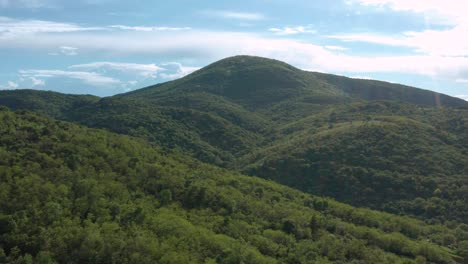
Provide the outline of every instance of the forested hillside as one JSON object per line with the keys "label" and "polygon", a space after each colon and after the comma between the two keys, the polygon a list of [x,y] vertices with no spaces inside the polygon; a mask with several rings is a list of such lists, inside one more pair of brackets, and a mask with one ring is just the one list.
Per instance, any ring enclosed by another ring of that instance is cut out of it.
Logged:
{"label": "forested hillside", "polygon": [[404,215],[412,215],[431,223],[468,223],[467,197],[468,139],[468,103],[463,100],[425,90],[400,85],[368,80],[358,80],[332,75],[302,71],[283,62],[257,57],[237,56],[216,62],[181,79],[110,97],[73,96],[49,92],[17,91],[0,91],[0,103],[14,109],[28,109],[63,120],[79,123],[88,127],[101,128],[150,141],[167,150],[176,150],[202,161],[246,174],[273,180],[315,195],[331,197],[343,202]]}
{"label": "forested hillside", "polygon": [[49,119],[29,112],[12,112],[2,107],[0,116],[0,262],[16,263],[266,263],[460,263],[468,254],[468,227],[462,224],[450,226],[429,225],[419,220],[349,206],[331,200],[310,195],[272,182],[245,176],[199,162],[185,155],[165,151],[142,140]]}
{"label": "forested hillside", "polygon": [[281,127],[281,138],[271,146],[260,149],[241,158],[237,168],[250,174],[273,180],[314,194],[327,196],[359,206],[364,206],[395,213],[416,215],[422,218],[442,222],[454,220],[468,224],[468,208],[466,203],[468,192],[468,140],[468,114],[467,110],[416,108],[410,105],[378,102],[376,103],[361,103],[340,107],[299,120]]}
{"label": "forested hillside", "polygon": [[26,89],[27,90],[21,90],[1,91],[0,101],[0,105],[4,105],[9,107],[12,109],[29,109],[41,114],[47,115],[56,118],[66,118],[66,114],[73,111],[82,106],[96,103],[100,98],[96,96],[86,95],[71,95],[48,91],[42,91]]}

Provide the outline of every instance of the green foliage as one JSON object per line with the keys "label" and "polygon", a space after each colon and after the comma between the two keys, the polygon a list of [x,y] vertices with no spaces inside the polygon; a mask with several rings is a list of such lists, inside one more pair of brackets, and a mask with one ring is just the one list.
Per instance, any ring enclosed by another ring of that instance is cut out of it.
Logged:
{"label": "green foliage", "polygon": [[[205,164],[180,154],[164,151],[144,141],[49,119],[27,112],[12,113],[2,108],[0,115],[0,260],[9,263],[334,263],[414,263],[423,259],[435,263],[453,263],[454,259],[460,259],[465,252],[464,243],[459,237],[462,229],[453,230],[439,225],[429,225],[418,220],[381,213],[367,209],[359,209],[330,200],[316,197],[261,179],[244,176]],[[437,237],[452,235],[442,243]]]}
{"label": "green foliage", "polygon": [[[468,135],[468,103],[463,100],[425,90],[382,82],[352,79],[338,76],[303,71],[279,61],[249,56],[237,56],[219,61],[181,79],[106,98],[26,90],[0,92],[0,104],[16,109],[29,109],[52,117],[147,140],[167,150],[175,150],[211,164],[272,180],[315,195],[332,197],[340,201],[393,213],[416,216],[427,221],[456,227],[459,223],[468,223],[467,193]],[[199,186],[192,186],[190,190],[193,200],[205,202],[206,190]],[[70,152],[65,161],[68,167],[77,168],[82,163],[81,156]],[[159,197],[161,188],[153,183],[148,185],[148,191]],[[230,203],[229,210],[236,210],[240,205]],[[132,169],[139,161],[131,160],[129,165]],[[254,192],[262,199],[263,191],[259,189]],[[0,148],[0,157],[9,155]],[[54,161],[46,158],[41,164]]]}
{"label": "green foliage", "polygon": [[65,118],[66,113],[86,105],[92,104],[98,101],[98,97],[90,95],[68,95],[55,92],[32,90],[11,90],[7,91],[1,91],[0,101],[0,105],[8,106],[10,108],[14,110],[21,109],[27,109],[56,118]]}
{"label": "green foliage", "polygon": [[[247,173],[269,179],[318,195],[327,196],[359,206],[365,206],[394,213],[415,215],[425,219],[442,223],[451,220],[468,223],[468,208],[465,202],[468,170],[468,159],[466,142],[468,127],[458,128],[468,117],[466,110],[456,109],[428,109],[380,102],[382,103],[361,103],[335,108],[331,114],[321,113],[284,126],[282,139],[268,147],[259,150],[243,157],[237,167]],[[368,120],[366,112],[373,113],[373,120]],[[333,116],[333,127],[330,126],[330,116]],[[404,115],[398,113],[413,111]],[[449,124],[459,124],[454,127]],[[449,119],[460,120],[454,122]]]}

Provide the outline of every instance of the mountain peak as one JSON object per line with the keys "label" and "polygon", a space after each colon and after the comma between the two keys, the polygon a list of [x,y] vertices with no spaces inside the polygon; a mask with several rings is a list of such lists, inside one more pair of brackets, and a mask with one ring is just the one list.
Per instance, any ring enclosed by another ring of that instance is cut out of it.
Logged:
{"label": "mountain peak", "polygon": [[207,70],[211,67],[227,67],[232,66],[230,67],[250,66],[248,67],[255,66],[261,66],[259,65],[268,66],[274,66],[272,65],[280,66],[288,68],[292,70],[298,70],[298,69],[284,62],[277,60],[263,57],[247,55],[235,55],[237,56],[228,57],[215,62],[206,67]]}
{"label": "mountain peak", "polygon": [[378,100],[398,101],[427,106],[467,106],[466,102],[460,99],[455,98],[429,91],[401,85],[369,80],[359,80],[328,74],[323,74],[304,71],[278,60],[254,56],[238,55],[217,61],[181,79],[135,91],[125,95],[140,98],[173,98],[182,95],[193,95],[203,93],[221,97],[226,100],[239,104],[250,109],[268,107],[281,103],[286,103],[295,107],[301,102],[307,104],[324,104],[363,100],[367,101]]}
{"label": "mountain peak", "polygon": [[312,75],[288,64],[277,60],[259,57],[242,55],[223,59],[213,63],[185,77],[155,91],[159,94],[167,92],[172,94],[189,93],[208,93],[223,97],[229,100],[233,101],[249,108],[256,108],[271,105],[288,99],[306,95],[311,96],[316,95],[337,96],[336,91],[330,87],[325,87]]}
{"label": "mountain peak", "polygon": [[170,97],[182,94],[207,93],[218,96],[250,108],[255,108],[273,104],[289,98],[296,97],[300,95],[309,88],[307,93],[315,93],[321,89],[319,85],[315,85],[313,76],[284,62],[267,58],[252,56],[240,55],[219,60],[181,79],[161,85],[152,86],[142,90],[130,93],[135,97],[156,98],[160,96]]}

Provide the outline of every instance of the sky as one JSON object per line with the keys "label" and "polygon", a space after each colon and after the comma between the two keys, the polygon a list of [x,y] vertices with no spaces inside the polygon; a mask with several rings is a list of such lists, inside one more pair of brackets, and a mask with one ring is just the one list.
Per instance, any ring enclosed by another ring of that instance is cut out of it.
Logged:
{"label": "sky", "polygon": [[468,2],[461,0],[241,0],[234,1],[216,0],[175,0],[169,1],[147,0],[0,0],[0,89],[30,89],[51,90],[66,93],[108,96],[179,78],[220,59],[236,55],[254,55],[282,60],[304,70],[331,73],[355,78],[374,79],[403,84],[436,91],[468,100],[468,8]]}

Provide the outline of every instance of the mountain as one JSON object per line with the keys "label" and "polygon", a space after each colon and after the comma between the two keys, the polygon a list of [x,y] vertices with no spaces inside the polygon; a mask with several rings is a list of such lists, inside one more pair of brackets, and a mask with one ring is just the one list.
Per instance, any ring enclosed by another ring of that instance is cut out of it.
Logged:
{"label": "mountain", "polygon": [[452,228],[440,225],[430,225],[416,219],[352,207],[332,200],[314,196],[268,181],[242,175],[202,163],[186,155],[164,150],[143,140],[47,118],[34,113],[23,111],[12,112],[2,106],[0,115],[0,262],[5,263],[420,263],[460,263],[468,257],[467,230],[462,227]]}
{"label": "mountain", "polygon": [[181,93],[188,94],[208,93],[240,105],[249,110],[255,110],[267,108],[272,105],[292,100],[312,100],[323,99],[323,101],[340,102],[348,100],[347,95],[340,90],[321,81],[313,74],[305,72],[279,61],[263,58],[244,56],[238,56],[225,59],[214,63],[181,79],[161,85],[146,88],[122,95],[123,97],[138,98],[152,98],[158,101],[162,99],[174,97]]}
{"label": "mountain", "polygon": [[458,107],[467,107],[467,102],[461,99],[430,91],[402,85],[379,81],[359,79],[355,79],[328,74],[314,73],[318,78],[343,91],[351,96],[367,100],[388,100],[414,104],[422,106],[428,106],[439,107],[443,106]]}
{"label": "mountain", "polygon": [[[343,202],[399,214],[412,215],[434,223],[447,223],[451,221],[468,224],[467,192],[468,114],[468,101],[425,90],[394,84],[369,80],[357,80],[339,76],[303,71],[276,60],[246,56],[237,56],[216,62],[181,79],[106,98],[53,94],[56,100],[42,100],[51,92],[12,91],[0,93],[0,103],[14,109],[24,108],[67,121],[76,122],[89,127],[101,128],[151,141],[162,147],[190,155],[202,161],[247,174],[273,180],[313,194],[333,197]],[[33,103],[40,100],[42,104]]]}
{"label": "mountain", "polygon": [[26,89],[27,90],[11,90],[1,91],[0,101],[0,105],[8,106],[12,109],[28,109],[52,117],[64,119],[66,113],[73,111],[82,106],[96,103],[99,99],[99,97],[90,95],[71,95],[48,91],[42,91]]}
{"label": "mountain", "polygon": [[[359,206],[365,206],[394,213],[418,215],[423,218],[437,220],[443,222],[448,219],[468,223],[468,208],[466,204],[468,181],[468,127],[468,112],[454,109],[416,109],[409,105],[405,111],[400,104],[378,102],[370,104],[355,104],[334,109],[334,112],[317,114],[281,128],[282,138],[270,146],[259,149],[241,158],[236,168],[246,173],[270,179],[307,192],[330,197]],[[424,121],[424,117],[434,119],[429,121]],[[413,113],[397,114],[409,111]]]}
{"label": "mountain", "polygon": [[257,57],[245,56],[234,56],[214,63],[184,78],[164,84],[149,87],[122,95],[123,97],[144,98],[151,98],[170,97],[179,93],[197,93],[204,92],[224,97],[245,107],[251,109],[265,108],[271,105],[293,100],[297,102],[309,103],[316,102],[322,103],[339,102],[339,103],[361,99],[366,100],[391,100],[425,106],[467,106],[468,103],[464,100],[426,90],[395,84],[370,80],[353,79],[334,75],[303,71],[285,63],[275,60]]}

